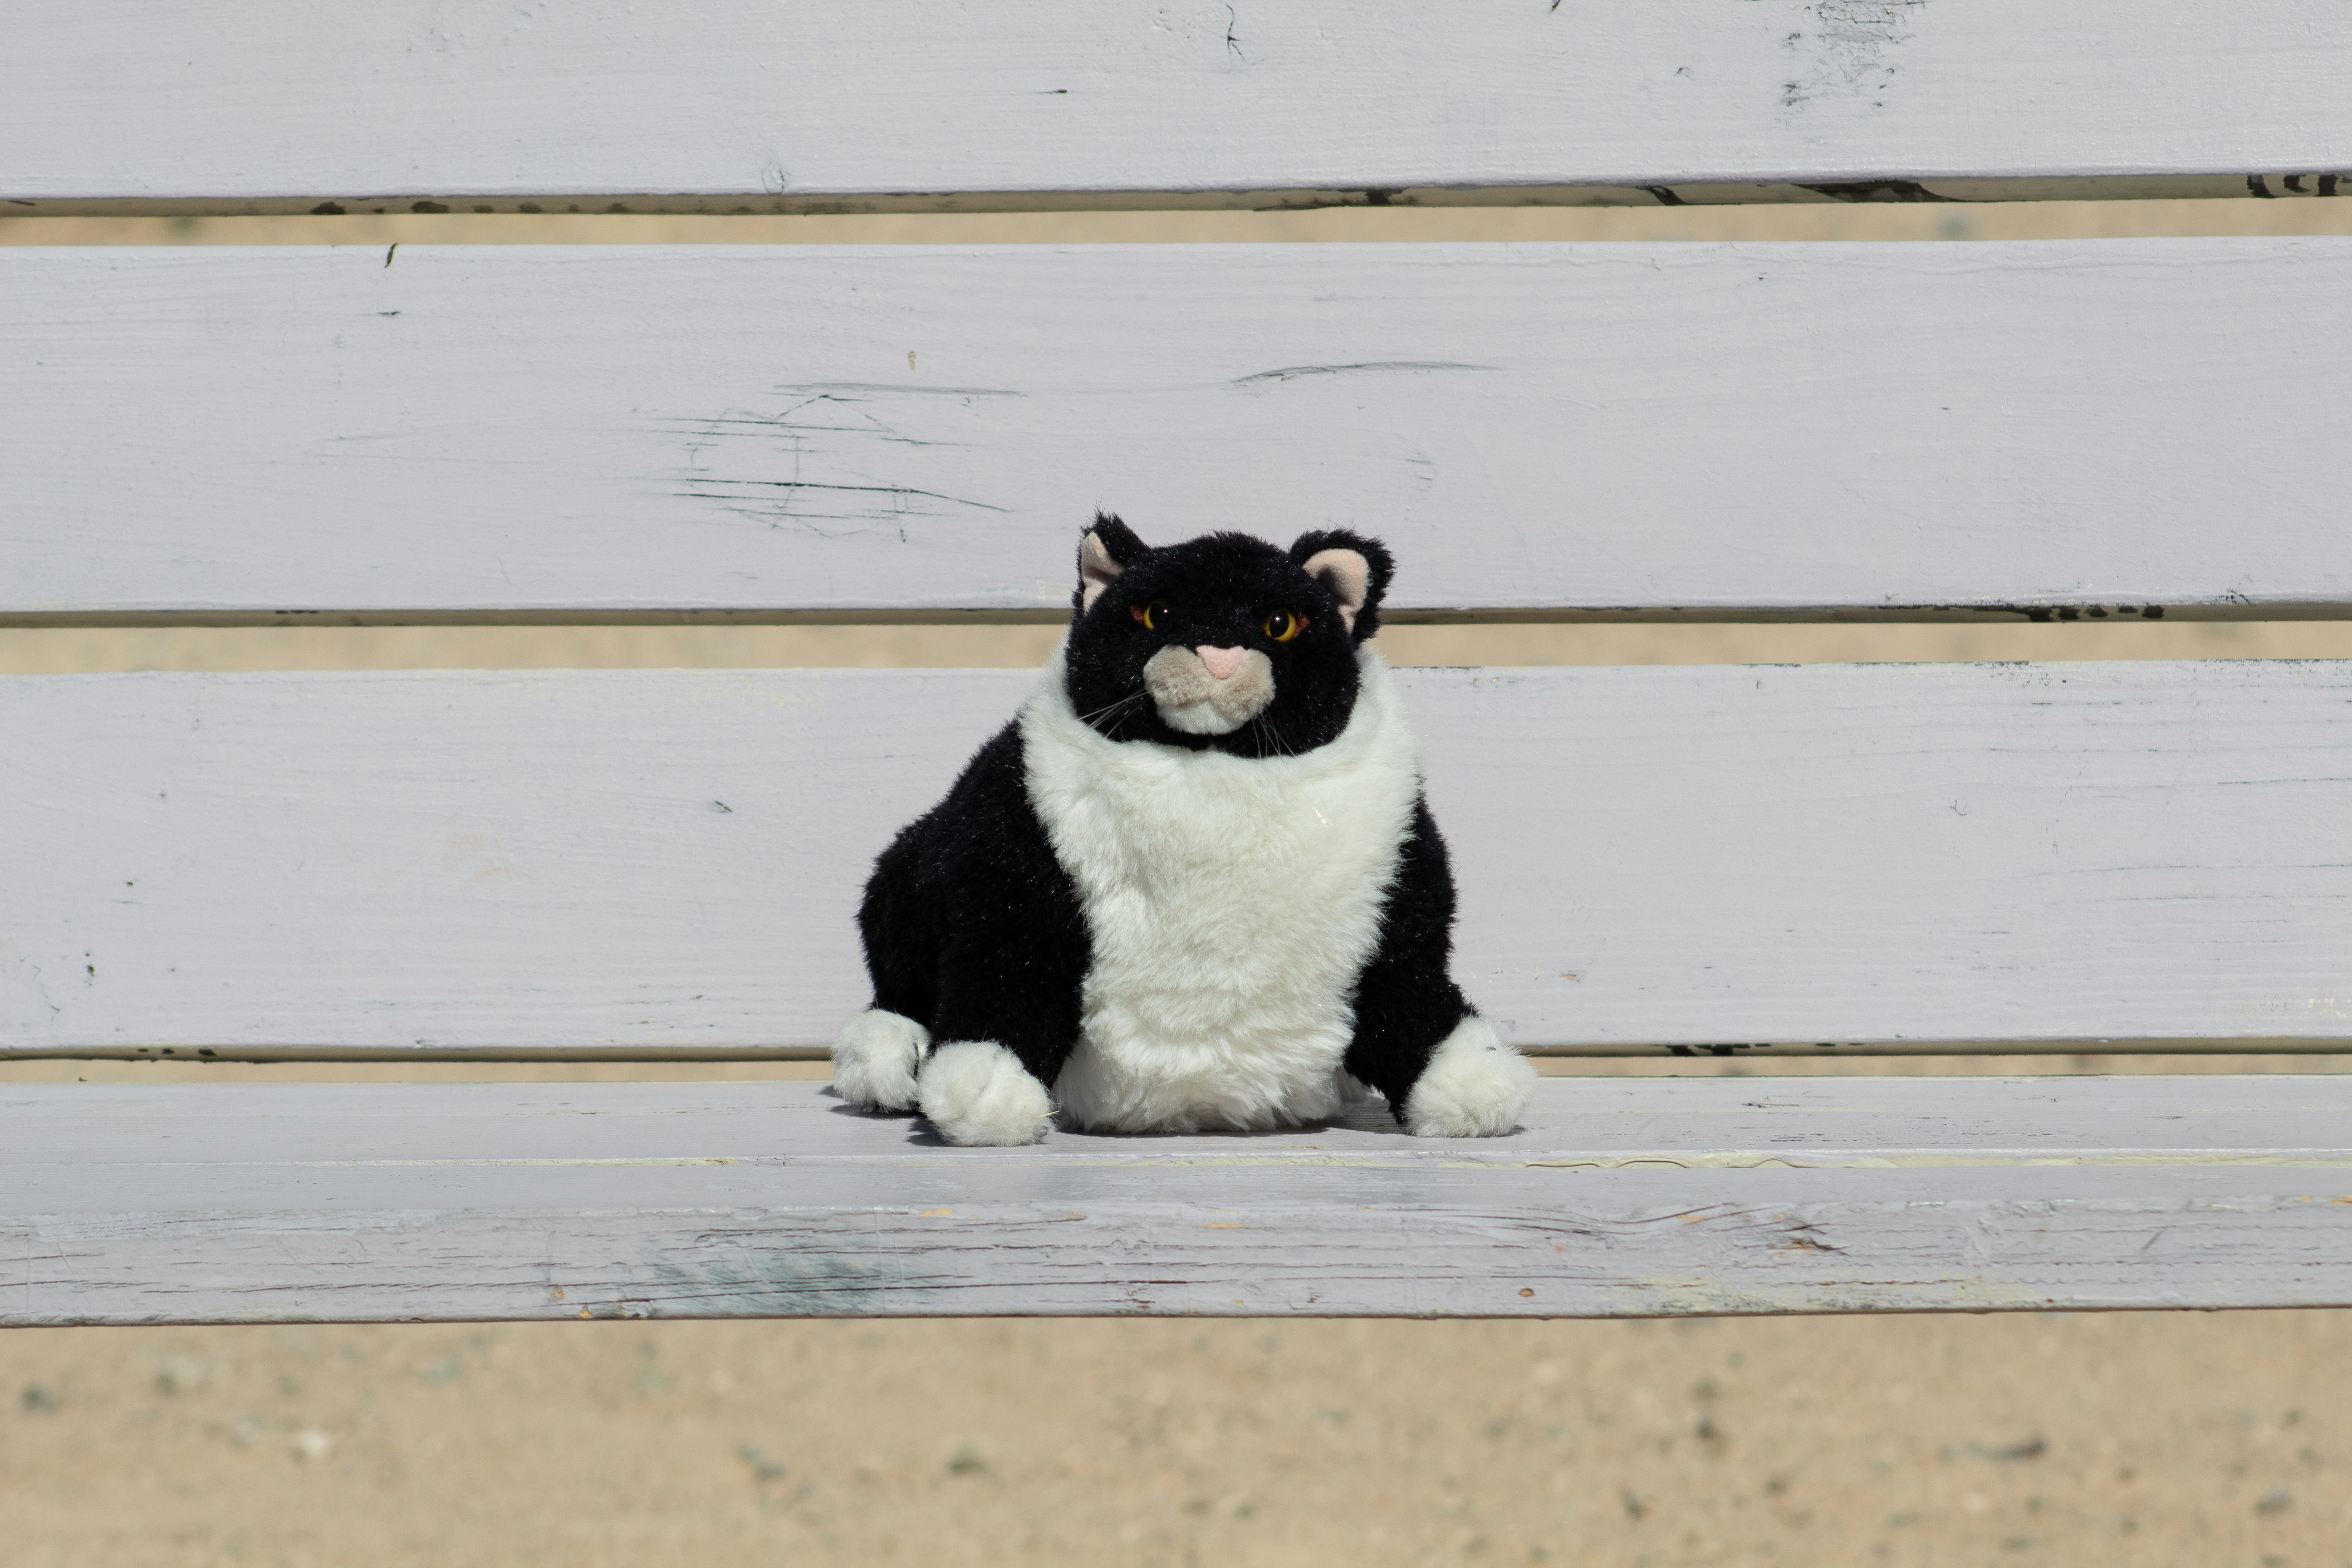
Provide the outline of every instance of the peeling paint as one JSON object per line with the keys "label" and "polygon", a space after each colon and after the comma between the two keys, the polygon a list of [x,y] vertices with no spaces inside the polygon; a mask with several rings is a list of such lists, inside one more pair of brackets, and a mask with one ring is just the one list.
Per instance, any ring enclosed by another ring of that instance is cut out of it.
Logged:
{"label": "peeling paint", "polygon": [[1884,108],[1885,95],[1895,80],[1900,68],[1889,55],[1912,37],[1916,16],[1927,0],[1816,0],[1809,7],[1811,28],[1790,32],[1782,43],[1792,68],[1781,89],[1780,106],[1784,113],[1793,113],[1826,100],[1859,101],[1870,108]]}
{"label": "peeling paint", "polygon": [[[781,1236],[751,1234],[728,1259],[658,1255],[640,1261],[643,1273],[662,1287],[659,1299],[644,1300],[642,1316],[709,1316],[838,1317],[878,1314],[887,1310],[887,1298],[907,1275],[906,1259],[894,1255],[848,1256],[805,1244],[796,1245]],[[698,1253],[722,1238],[717,1232],[696,1237]],[[917,1280],[935,1279],[935,1270],[917,1269]]]}

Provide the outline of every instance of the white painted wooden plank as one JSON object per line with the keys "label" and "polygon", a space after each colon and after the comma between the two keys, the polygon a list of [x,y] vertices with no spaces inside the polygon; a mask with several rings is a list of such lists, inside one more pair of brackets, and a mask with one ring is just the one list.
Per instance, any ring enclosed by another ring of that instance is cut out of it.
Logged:
{"label": "white painted wooden plank", "polygon": [[205,1171],[205,1206],[233,1208],[269,1200],[275,1170],[401,1171],[504,1170],[520,1181],[544,1165],[578,1165],[563,1180],[599,1180],[590,1167],[621,1172],[705,1163],[919,1170],[950,1160],[1008,1168],[1159,1170],[1169,1163],[1409,1168],[1463,1165],[1604,1170],[1647,1163],[1710,1169],[1941,1169],[2052,1160],[2082,1167],[2141,1164],[2352,1166],[2352,1075],[2264,1075],[1936,1079],[1932,1089],[1911,1078],[1582,1078],[1546,1083],[1523,1131],[1500,1140],[1404,1138],[1375,1104],[1327,1129],[1269,1135],[1125,1136],[1055,1131],[1036,1148],[947,1150],[916,1119],[857,1114],[817,1083],[628,1083],[0,1086],[0,1162],[16,1208],[101,1213],[123,1206],[124,1189],[77,1173],[97,1165],[157,1186],[139,1189],[138,1206],[169,1208],[175,1170]]}
{"label": "white painted wooden plank", "polygon": [[12,90],[0,100],[0,197],[30,205],[110,200],[118,211],[182,196],[226,211],[400,197],[494,208],[524,200],[594,212],[617,196],[638,207],[836,208],[877,194],[946,207],[1003,193],[1233,193],[1241,204],[1286,193],[1597,184],[1620,188],[1746,183],[2273,174],[2352,168],[2352,110],[2341,75],[2352,19],[2326,0],[2242,0],[2229,6],[2107,1],[1763,0],[1682,5],[1452,6],[1441,16],[1405,0],[1296,0],[1279,6],[1208,0],[1045,0],[1017,6],[794,5],[738,0],[693,6],[402,0],[324,13],[292,0],[168,7],[100,0],[68,8],[16,7],[5,24]]}
{"label": "white painted wooden plank", "polygon": [[[404,1052],[469,1049],[712,1052],[823,1044],[866,996],[850,917],[867,864],[894,828],[938,798],[967,751],[1011,713],[1030,678],[1009,672],[794,671],[34,677],[0,683],[0,799],[8,802],[11,871],[0,887],[0,1051]],[[1508,1038],[1528,1046],[1778,1042],[2352,1041],[2352,670],[2336,662],[1607,668],[1402,673],[1463,896],[1457,973]]]}
{"label": "white painted wooden plank", "polygon": [[2235,239],[1991,245],[769,248],[18,249],[0,254],[1,617],[61,620],[313,611],[374,616],[662,613],[1030,612],[1066,605],[1074,531],[1100,504],[1160,541],[1227,526],[1279,535],[1339,523],[1381,532],[1399,550],[1402,609],[1875,613],[1937,606],[2054,605],[2268,615],[2352,606],[2352,546],[2341,499],[2342,410],[2352,405],[2352,240]]}
{"label": "white painted wooden plank", "polygon": [[1055,1134],[1033,1150],[952,1150],[928,1142],[917,1121],[854,1115],[814,1084],[170,1087],[10,1086],[0,1092],[0,1323],[948,1314],[1511,1315],[2352,1304],[2352,1078],[1547,1080],[1517,1134],[1491,1141],[1412,1141],[1374,1117],[1273,1136],[1139,1140]]}

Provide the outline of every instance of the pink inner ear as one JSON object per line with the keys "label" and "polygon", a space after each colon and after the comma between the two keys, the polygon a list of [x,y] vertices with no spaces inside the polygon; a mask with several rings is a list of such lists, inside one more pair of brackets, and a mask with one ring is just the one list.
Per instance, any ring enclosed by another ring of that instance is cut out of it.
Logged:
{"label": "pink inner ear", "polygon": [[1090,610],[1101,595],[1123,569],[1111,556],[1096,533],[1090,531],[1084,536],[1079,555],[1079,567],[1082,587],[1081,611]]}
{"label": "pink inner ear", "polygon": [[1336,548],[1319,552],[1303,563],[1302,568],[1309,577],[1319,580],[1338,601],[1343,622],[1350,633],[1368,595],[1370,578],[1370,563],[1362,554],[1353,550]]}

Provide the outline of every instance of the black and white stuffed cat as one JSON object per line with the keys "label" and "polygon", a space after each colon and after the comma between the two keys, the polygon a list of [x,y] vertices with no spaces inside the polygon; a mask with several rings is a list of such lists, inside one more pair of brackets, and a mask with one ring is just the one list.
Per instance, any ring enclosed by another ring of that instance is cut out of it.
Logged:
{"label": "black and white stuffed cat", "polygon": [[834,1049],[837,1092],[868,1108],[920,1110],[952,1144],[1036,1142],[1057,1114],[1073,1129],[1137,1132],[1262,1129],[1331,1119],[1358,1083],[1381,1092],[1408,1131],[1425,1136],[1486,1136],[1512,1131],[1536,1076],[1467,1003],[1447,973],[1454,898],[1445,849],[1422,798],[1416,752],[1386,665],[1370,647],[1392,563],[1381,543],[1346,532],[1308,532],[1287,550],[1233,532],[1150,550],[1117,517],[1101,516],[1082,539],[1071,630],[1017,719],[982,747],[940,804],[904,830],[878,858],[859,916],[876,1004],[847,1024]]}

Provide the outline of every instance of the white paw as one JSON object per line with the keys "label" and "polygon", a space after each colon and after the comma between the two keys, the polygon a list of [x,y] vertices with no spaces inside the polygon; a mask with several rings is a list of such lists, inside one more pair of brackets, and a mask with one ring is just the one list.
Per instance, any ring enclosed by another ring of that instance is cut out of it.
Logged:
{"label": "white paw", "polygon": [[1409,1133],[1422,1137],[1498,1136],[1512,1131],[1538,1079],[1534,1068],[1517,1051],[1502,1043],[1483,1017],[1466,1016],[1441,1044],[1406,1099],[1402,1119]]}
{"label": "white paw", "polygon": [[832,1049],[836,1092],[853,1104],[895,1110],[911,1110],[916,1105],[918,1070],[929,1042],[928,1031],[912,1018],[877,1008],[856,1016],[845,1025]]}
{"label": "white paw", "polygon": [[1047,1131],[1055,1108],[1045,1088],[1006,1047],[991,1041],[949,1043],[935,1049],[920,1069],[918,1089],[919,1109],[949,1143],[966,1146],[1014,1146],[1038,1142]]}

